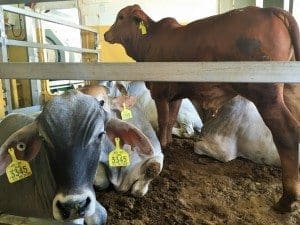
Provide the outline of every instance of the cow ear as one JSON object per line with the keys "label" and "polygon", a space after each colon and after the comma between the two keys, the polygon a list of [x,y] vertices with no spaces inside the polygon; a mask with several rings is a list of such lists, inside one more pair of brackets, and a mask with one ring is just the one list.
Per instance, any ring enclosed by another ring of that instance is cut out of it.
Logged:
{"label": "cow ear", "polygon": [[123,144],[128,144],[132,146],[132,150],[135,146],[139,153],[139,154],[148,155],[152,155],[153,153],[153,147],[147,136],[144,135],[138,128],[131,124],[127,122],[117,119],[112,119],[107,122],[106,127],[106,132],[108,136],[113,143],[115,143],[115,138],[118,137],[120,138]]}
{"label": "cow ear", "polygon": [[128,95],[128,92],[125,86],[124,82],[120,81],[117,81],[116,83],[116,87],[122,95]]}
{"label": "cow ear", "polygon": [[132,16],[133,19],[136,24],[140,24],[141,21],[146,22],[146,16],[144,12],[140,9],[137,9],[133,11]]}
{"label": "cow ear", "polygon": [[38,135],[37,129],[36,122],[27,125],[17,131],[10,136],[8,138],[0,147],[0,176],[4,173],[6,168],[9,164],[11,162],[11,158],[8,152],[8,149],[13,148],[17,159],[22,160],[30,161],[31,160],[36,156],[40,149],[41,148],[42,140]]}
{"label": "cow ear", "polygon": [[130,108],[134,106],[135,105],[137,101],[137,97],[133,96],[119,96],[112,99],[111,100],[111,108],[115,110],[115,109],[121,111],[123,108],[125,103],[126,108]]}

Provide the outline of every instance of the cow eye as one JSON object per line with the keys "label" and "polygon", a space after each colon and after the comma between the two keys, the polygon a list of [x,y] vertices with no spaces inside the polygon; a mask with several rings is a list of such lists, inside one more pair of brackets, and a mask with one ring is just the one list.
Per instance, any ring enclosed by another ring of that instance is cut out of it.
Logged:
{"label": "cow eye", "polygon": [[119,17],[118,15],[118,20],[123,20],[124,17],[121,15]]}
{"label": "cow eye", "polygon": [[20,151],[24,151],[26,148],[26,144],[23,142],[19,142],[16,147],[17,147],[17,150]]}
{"label": "cow eye", "polygon": [[101,139],[105,133],[105,131],[103,132],[101,132],[98,136],[99,139]]}

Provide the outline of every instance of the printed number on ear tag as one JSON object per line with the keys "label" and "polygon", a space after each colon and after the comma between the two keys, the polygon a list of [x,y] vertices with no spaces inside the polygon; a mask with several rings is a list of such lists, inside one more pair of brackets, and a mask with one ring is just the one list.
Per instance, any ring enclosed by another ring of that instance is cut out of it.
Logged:
{"label": "printed number on ear tag", "polygon": [[31,172],[30,164],[26,161],[22,160],[18,160],[15,155],[14,149],[12,148],[11,147],[8,151],[9,155],[10,154],[12,161],[8,166],[6,169],[6,172],[8,179],[9,182],[12,183],[16,182],[32,175],[32,170]]}
{"label": "printed number on ear tag", "polygon": [[121,112],[121,116],[122,120],[126,120],[132,118],[132,114],[131,110],[127,109],[125,103],[123,105],[123,110]]}
{"label": "printed number on ear tag", "polygon": [[116,148],[112,151],[109,154],[109,166],[112,167],[119,167],[126,166],[130,165],[130,158],[128,153],[124,150],[120,148],[120,138],[115,138],[115,143]]}
{"label": "printed number on ear tag", "polygon": [[139,29],[141,30],[141,34],[144,35],[148,34],[147,33],[147,29],[143,21],[141,21],[139,25]]}

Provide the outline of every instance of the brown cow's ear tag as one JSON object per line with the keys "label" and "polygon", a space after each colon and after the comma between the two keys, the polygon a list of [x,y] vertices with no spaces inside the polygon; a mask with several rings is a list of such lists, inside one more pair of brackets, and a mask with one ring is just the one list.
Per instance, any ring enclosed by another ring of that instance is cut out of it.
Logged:
{"label": "brown cow's ear tag", "polygon": [[26,161],[22,160],[18,160],[15,155],[14,149],[12,148],[11,147],[8,151],[9,155],[10,154],[12,161],[8,166],[6,169],[6,173],[8,178],[9,183],[13,183],[26,178],[32,175],[32,170],[31,172],[30,164]]}
{"label": "brown cow's ear tag", "polygon": [[130,158],[128,153],[124,150],[120,148],[120,138],[115,138],[115,144],[116,148],[112,151],[109,154],[109,166],[112,167],[119,167],[126,166],[130,165]]}
{"label": "brown cow's ear tag", "polygon": [[122,120],[124,120],[131,119],[132,118],[132,114],[131,110],[127,109],[125,103],[123,103],[123,110],[121,112],[121,116]]}
{"label": "brown cow's ear tag", "polygon": [[141,30],[141,34],[144,35],[148,34],[147,33],[147,29],[143,21],[141,21],[139,25],[139,30]]}

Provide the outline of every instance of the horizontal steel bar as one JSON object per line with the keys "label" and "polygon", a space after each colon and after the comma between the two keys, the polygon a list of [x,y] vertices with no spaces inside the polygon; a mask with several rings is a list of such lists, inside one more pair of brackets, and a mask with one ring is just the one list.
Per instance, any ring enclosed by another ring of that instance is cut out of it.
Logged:
{"label": "horizontal steel bar", "polygon": [[26,225],[66,225],[75,225],[74,223],[68,222],[63,222],[51,220],[43,219],[28,217],[23,217],[10,215],[4,214],[0,214],[0,224],[13,225],[21,225],[19,224]]}
{"label": "horizontal steel bar", "polygon": [[0,78],[19,79],[59,79],[82,80],[133,80],[156,81],[206,82],[230,82],[271,83],[275,82],[296,83],[300,83],[300,62],[276,62],[271,62],[154,62],[132,63],[0,63]]}
{"label": "horizontal steel bar", "polygon": [[33,114],[38,112],[41,111],[42,108],[41,105],[37,105],[28,107],[22,108],[20,108],[12,110],[13,113],[20,113],[28,115],[33,115]]}
{"label": "horizontal steel bar", "polygon": [[98,31],[97,30],[86,26],[78,25],[74,23],[67,21],[62,20],[60,17],[55,16],[51,15],[52,16],[29,11],[24,9],[19,8],[7,5],[5,5],[1,7],[4,9],[2,10],[6,11],[23,15],[38,19],[40,19],[46,21],[51,22],[62,25],[79,29],[89,31],[94,33],[98,33]]}
{"label": "horizontal steel bar", "polygon": [[[24,3],[28,3],[28,0],[0,0],[0,5],[3,4],[3,5],[6,4],[17,4]],[[37,0],[34,2],[38,3],[43,2],[50,2],[65,1],[71,1],[69,0]]]}
{"label": "horizontal steel bar", "polygon": [[50,49],[66,51],[70,52],[85,53],[93,53],[98,54],[99,52],[99,50],[90,49],[73,47],[66,46],[60,45],[45,44],[32,42],[15,40],[9,39],[7,39],[6,42],[7,45],[16,46],[28,47],[37,48]]}

